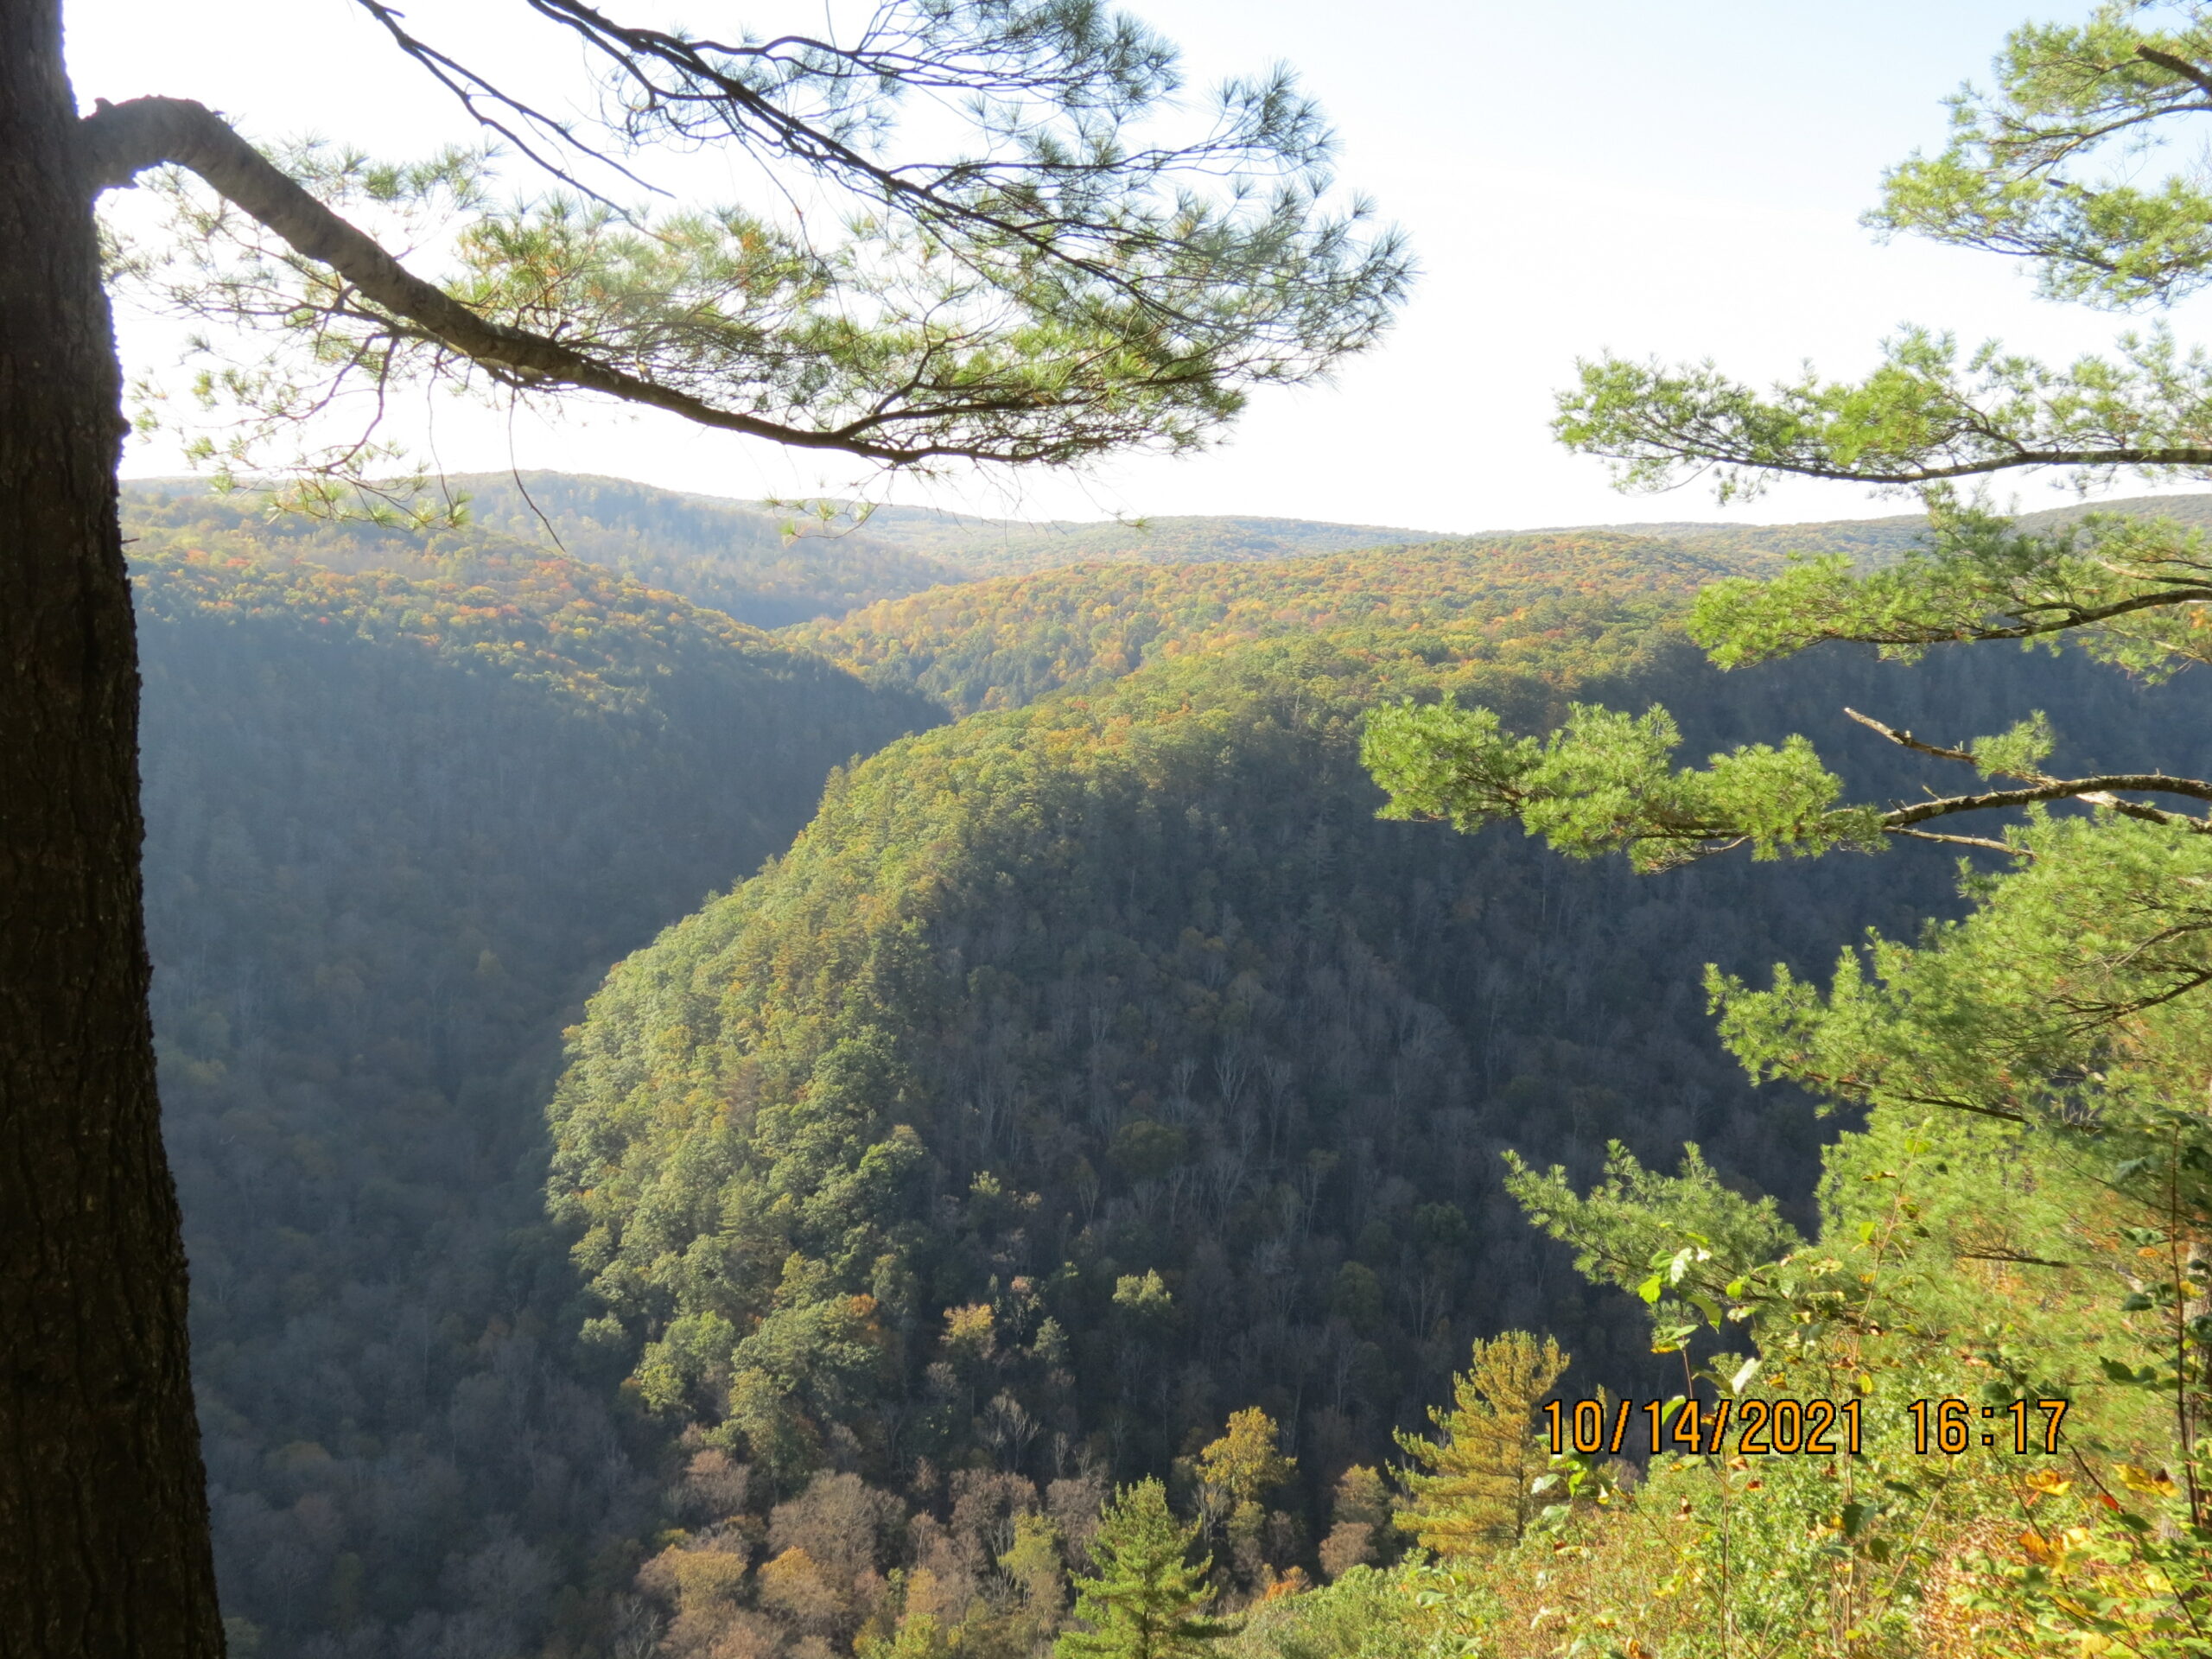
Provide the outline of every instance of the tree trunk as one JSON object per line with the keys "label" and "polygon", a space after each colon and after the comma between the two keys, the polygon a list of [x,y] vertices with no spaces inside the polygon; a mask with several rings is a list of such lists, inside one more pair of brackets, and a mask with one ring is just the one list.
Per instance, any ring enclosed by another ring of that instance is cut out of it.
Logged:
{"label": "tree trunk", "polygon": [[118,374],[61,48],[60,0],[0,0],[0,1654],[10,1659],[217,1659],[223,1649],[187,1357],[186,1276],[175,1193],[162,1147],[147,1001],[149,975],[141,910],[135,636],[118,524],[115,474],[122,433]]}

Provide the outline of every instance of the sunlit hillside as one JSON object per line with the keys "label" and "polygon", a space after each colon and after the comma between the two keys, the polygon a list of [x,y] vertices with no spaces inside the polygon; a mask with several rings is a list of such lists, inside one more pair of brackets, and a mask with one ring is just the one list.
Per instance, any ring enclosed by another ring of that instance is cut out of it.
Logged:
{"label": "sunlit hillside", "polygon": [[1205,652],[1270,637],[1358,628],[1380,633],[1452,629],[1456,651],[1535,653],[1560,650],[1568,632],[1605,618],[1611,626],[1636,626],[1717,578],[1764,568],[1771,560],[1699,553],[1663,540],[1580,531],[1446,543],[1270,562],[1165,565],[1100,563],[940,588],[793,630],[791,635],[881,684],[919,689],[958,713],[1020,704],[1060,686],[1110,680],[1159,658]]}

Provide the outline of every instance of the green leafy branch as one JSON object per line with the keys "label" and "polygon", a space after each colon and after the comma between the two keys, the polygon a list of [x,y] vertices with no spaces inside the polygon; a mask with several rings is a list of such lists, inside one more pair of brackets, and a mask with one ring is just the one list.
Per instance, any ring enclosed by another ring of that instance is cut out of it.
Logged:
{"label": "green leafy branch", "polygon": [[2212,834],[2207,818],[2126,798],[2118,791],[2162,794],[2212,802],[2212,783],[2149,772],[2054,778],[2036,767],[2050,741],[2042,717],[1961,748],[1932,745],[1850,709],[1849,716],[1901,747],[2018,780],[2018,786],[1936,798],[1887,809],[1838,804],[1843,786],[1802,735],[1712,755],[1704,770],[1671,766],[1681,734],[1670,715],[1656,705],[1639,717],[1580,702],[1548,738],[1509,735],[1490,709],[1407,702],[1374,712],[1363,734],[1363,761],[1390,797],[1379,816],[1398,819],[1445,819],[1464,832],[1512,817],[1560,851],[1583,859],[1621,850],[1642,870],[1662,869],[1749,844],[1757,858],[1879,849],[1886,836],[1913,836],[2018,854],[2020,843],[1928,830],[1921,826],[1960,814],[2078,799],[2146,821]]}

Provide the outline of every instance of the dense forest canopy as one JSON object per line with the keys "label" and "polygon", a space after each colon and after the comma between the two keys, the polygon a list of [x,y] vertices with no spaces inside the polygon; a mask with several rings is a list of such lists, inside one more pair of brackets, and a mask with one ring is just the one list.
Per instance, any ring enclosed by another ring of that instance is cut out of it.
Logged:
{"label": "dense forest canopy", "polygon": [[[1231,1583],[1253,1594],[1287,1569],[1348,1571],[1357,1552],[1318,1558],[1349,1471],[1376,1466],[1447,1385],[1471,1335],[1538,1324],[1580,1354],[1578,1388],[1663,1389],[1636,1301],[1585,1289],[1526,1228],[1501,1153],[1595,1179],[1612,1142],[1668,1165],[1695,1140],[1733,1191],[1772,1193],[1807,1226],[1818,1128],[1803,1105],[1756,1104],[1707,1027],[1695,976],[1705,961],[1815,963],[1869,924],[1896,927],[1952,907],[1950,860],[1696,872],[1656,889],[1616,867],[1562,870],[1529,841],[1393,830],[1355,758],[1364,711],[1391,695],[1484,696],[1541,727],[1576,696],[1669,699],[1701,745],[1726,743],[1781,710],[1824,714],[1875,696],[1915,718],[2014,707],[2033,665],[1997,676],[1895,671],[1839,657],[1729,679],[1702,667],[1660,626],[1631,640],[1600,607],[1581,619],[1585,649],[1501,666],[1483,630],[1328,634],[1166,659],[1090,694],[1065,693],[903,741],[838,781],[790,854],[620,967],[590,1007],[554,1108],[553,1202],[601,1306],[588,1339],[628,1364],[637,1399],[706,1449],[745,1464],[758,1502],[848,1473],[925,1515],[986,1469],[1017,1507],[1047,1513],[1060,1483],[1158,1475],[1198,1503],[1201,1456],[1238,1409],[1262,1409],[1300,1471],[1215,1542]],[[2202,721],[2187,688],[2153,694],[2084,664],[2064,673],[2101,744],[2139,747],[2145,721]],[[728,1591],[680,1602],[702,1630],[744,1622],[747,1547],[723,1534],[681,1541],[666,1573],[723,1573]],[[971,1570],[931,1617],[983,1619],[996,1603]],[[1869,739],[1859,781],[1902,793],[1911,778]],[[1370,579],[1386,588],[1400,562],[1375,555]]]}

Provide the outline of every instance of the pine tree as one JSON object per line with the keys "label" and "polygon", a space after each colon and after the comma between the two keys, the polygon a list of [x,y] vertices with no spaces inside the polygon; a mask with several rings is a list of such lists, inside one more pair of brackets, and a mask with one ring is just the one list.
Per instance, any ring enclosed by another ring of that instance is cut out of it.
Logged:
{"label": "pine tree", "polygon": [[1521,1537],[1536,1506],[1529,1488],[1547,1461],[1535,1433],[1535,1412],[1569,1362],[1554,1340],[1510,1331],[1492,1340],[1476,1339],[1468,1371],[1454,1376],[1452,1409],[1431,1408],[1430,1418],[1442,1437],[1434,1442],[1401,1433],[1397,1442],[1427,1471],[1406,1477],[1412,1504],[1393,1516],[1396,1526],[1441,1556],[1465,1555]]}
{"label": "pine tree", "polygon": [[1057,1659],[1196,1659],[1236,1627],[1204,1616],[1216,1592],[1205,1581],[1211,1567],[1211,1557],[1192,1564],[1188,1558],[1198,1529],[1178,1522],[1168,1508],[1165,1487],[1155,1478],[1123,1489],[1105,1511],[1090,1548],[1097,1575],[1077,1580],[1076,1618],[1090,1628],[1062,1635],[1055,1649]]}
{"label": "pine tree", "polygon": [[[1235,417],[1257,385],[1310,380],[1380,334],[1411,275],[1400,238],[1321,206],[1332,136],[1284,70],[1230,82],[1186,137],[1155,128],[1185,85],[1169,43],[1103,7],[945,0],[880,5],[849,40],[713,44],[565,0],[522,9],[594,57],[599,118],[548,119],[501,85],[528,52],[465,63],[377,0],[363,9],[400,57],[434,76],[553,185],[454,229],[441,270],[404,266],[410,213],[480,195],[475,162],[385,168],[311,146],[267,156],[213,110],[185,96],[79,100],[64,61],[62,0],[0,0],[0,873],[10,906],[0,962],[0,1325],[13,1338],[0,1408],[0,1651],[212,1659],[223,1642],[188,1357],[186,1254],[160,1128],[140,874],[136,642],[114,486],[125,422],[95,210],[98,196],[149,174],[181,218],[167,256],[122,263],[192,315],[268,281],[284,289],[223,314],[264,334],[290,367],[237,375],[218,360],[203,383],[245,394],[224,467],[288,472],[303,504],[383,514],[386,446],[363,432],[328,466],[292,416],[415,380],[535,396],[588,390],[731,433],[906,467],[965,461],[1065,466],[1130,447],[1194,448]],[[767,169],[770,201],[846,198],[804,227],[698,203],[640,236],[601,188],[653,190],[652,157],[715,147]],[[894,106],[910,85],[969,114],[946,162],[893,144]],[[300,372],[317,391],[260,398]],[[302,48],[299,74],[330,68]]]}
{"label": "pine tree", "polygon": [[[2129,1462],[2081,1484],[2076,1576],[2056,1590],[2040,1566],[2010,1579],[2004,1611],[2093,1649],[2177,1656],[2198,1644],[2212,1540],[2212,1320],[2202,1313],[2212,1211],[2212,1142],[2202,1103],[2212,1058],[2211,779],[2057,754],[2061,726],[2037,710],[2001,734],[1939,742],[1848,709],[1842,716],[1951,772],[1952,785],[1901,804],[1851,803],[1807,737],[1743,746],[1681,769],[1672,716],[1578,703],[1550,734],[1515,737],[1491,709],[1401,704],[1369,724],[1364,753],[1397,817],[1445,817],[1464,830],[1510,816],[1576,857],[1618,849],[1653,870],[1744,848],[1760,858],[1931,841],[2009,860],[2001,874],[1968,868],[1967,918],[1845,952],[1825,992],[1778,965],[1768,990],[1707,970],[1723,1040],[1757,1080],[1786,1080],[1866,1116],[1826,1153],[1818,1241],[1750,1262],[1672,1305],[1800,1365],[1838,1361],[1910,1396],[1983,1387],[1987,1399],[2099,1400],[2105,1384],[2125,1382],[2170,1414],[2113,1433],[2180,1478]],[[1922,542],[1899,560],[1863,566],[1839,553],[1706,588],[1687,628],[1719,667],[1743,668],[1830,642],[1857,642],[1902,660],[1973,642],[2058,642],[2152,679],[2212,664],[2212,548],[2192,525],[2121,511],[2040,524],[1995,515],[1961,486],[2024,469],[2056,468],[2075,482],[2212,477],[2202,416],[2211,359],[2160,325],[2060,366],[1908,327],[1856,384],[1806,373],[1765,393],[1704,363],[1586,362],[1554,426],[1568,448],[1608,459],[1630,488],[1710,475],[1726,496],[1799,476],[1919,489],[1929,510]],[[2212,92],[2212,5],[2109,3],[2080,23],[2030,23],[2008,37],[1992,88],[1957,95],[1947,148],[1892,168],[1875,224],[2029,260],[2047,295],[2115,309],[2171,303],[2212,283],[2212,200],[2196,172],[2145,165]],[[1596,1275],[1669,1298],[1688,1262],[1719,1256],[1690,1211],[1715,1206],[1715,1188],[1693,1153],[1674,1179],[1617,1159],[1600,1189],[1577,1198],[1562,1178],[1515,1172],[1515,1196]],[[1825,1600],[1834,1585],[1772,1555],[1700,1617],[1730,1654],[1784,1593]],[[1947,1563],[1976,1521],[1953,1512],[1949,1539],[1903,1514],[1893,1533],[1859,1528],[1852,1545],[1890,1581],[1910,1580],[1910,1552]],[[2005,1325],[1994,1365],[1948,1334],[2021,1304],[2018,1272],[2034,1270],[2033,1315]],[[1844,1336],[1816,1313],[1880,1285],[1888,1311]],[[2025,808],[2028,819],[1961,835],[1952,820]],[[1726,1204],[1746,1241],[1773,1219]],[[2009,1532],[2018,1507],[2002,1493],[1985,1523]],[[1671,1236],[1681,1247],[1637,1262],[1637,1248]]]}

